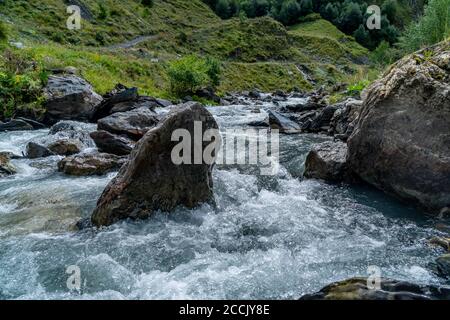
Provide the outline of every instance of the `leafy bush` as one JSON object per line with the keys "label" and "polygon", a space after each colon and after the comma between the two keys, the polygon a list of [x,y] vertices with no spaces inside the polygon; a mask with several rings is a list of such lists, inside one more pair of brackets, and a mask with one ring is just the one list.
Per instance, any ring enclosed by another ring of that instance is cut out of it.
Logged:
{"label": "leafy bush", "polygon": [[44,97],[42,92],[42,88],[45,84],[47,80],[47,76],[46,72],[41,70],[39,66],[34,61],[28,57],[23,57],[7,49],[1,57],[0,62],[0,119],[13,117],[18,107],[27,106],[34,109],[40,109],[44,101]]}
{"label": "leafy bush", "polygon": [[170,64],[168,71],[168,75],[170,82],[170,88],[171,92],[178,96],[195,93],[198,90],[207,86],[217,86],[220,82],[220,75],[221,71],[220,64],[217,60],[210,58],[202,59],[194,55],[190,55],[175,61]]}
{"label": "leafy bush", "polygon": [[208,57],[206,61],[206,66],[207,74],[211,82],[211,85],[215,87],[220,85],[221,67],[221,66],[220,62],[216,59],[209,57]]}
{"label": "leafy bush", "polygon": [[427,6],[426,5],[424,16],[416,23],[409,26],[400,42],[400,47],[407,52],[412,52],[417,50],[424,46],[430,45],[441,41],[450,36],[450,7],[449,0],[430,0]]}
{"label": "leafy bush", "polygon": [[355,96],[359,96],[362,91],[370,84],[370,81],[366,80],[362,80],[358,82],[347,87],[347,94]]}
{"label": "leafy bush", "polygon": [[154,0],[143,0],[141,1],[142,5],[143,5],[150,8],[153,7],[154,3]]}
{"label": "leafy bush", "polygon": [[103,3],[99,3],[98,8],[99,12],[98,17],[99,19],[104,20],[108,17],[108,12],[107,8]]}
{"label": "leafy bush", "polygon": [[390,46],[388,42],[384,41],[376,48],[376,49],[372,51],[370,55],[370,59],[375,65],[380,66],[384,66],[392,64],[399,57],[398,50]]}

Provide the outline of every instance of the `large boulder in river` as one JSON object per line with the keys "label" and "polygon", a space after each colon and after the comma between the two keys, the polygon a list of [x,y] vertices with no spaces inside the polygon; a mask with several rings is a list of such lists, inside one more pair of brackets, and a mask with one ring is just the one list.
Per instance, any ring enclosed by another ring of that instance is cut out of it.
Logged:
{"label": "large boulder in river", "polygon": [[450,42],[442,43],[404,58],[390,68],[381,79],[375,82],[366,92],[362,111],[355,129],[348,142],[348,160],[351,167],[363,180],[389,193],[411,202],[417,203],[431,211],[438,212],[450,204]]}
{"label": "large boulder in river", "polygon": [[96,154],[81,154],[67,157],[62,160],[58,163],[58,167],[59,171],[64,173],[68,175],[77,176],[83,176],[102,175],[107,173],[111,171],[117,170],[127,161],[127,157],[121,157],[114,155],[102,153]]}
{"label": "large boulder in river", "polygon": [[95,131],[90,134],[92,138],[97,146],[100,152],[103,152],[122,156],[130,154],[133,148],[134,148],[135,142],[127,137],[116,135],[106,131]]}
{"label": "large boulder in river", "polygon": [[355,278],[331,284],[327,286],[318,292],[313,294],[303,296],[300,300],[446,300],[450,299],[450,288],[443,287],[427,286],[419,285],[402,281],[398,281],[389,279],[380,279],[380,287],[376,288],[373,283],[366,278]]}
{"label": "large boulder in river", "polygon": [[158,115],[149,108],[144,107],[125,112],[115,113],[98,121],[98,130],[102,130],[121,135],[126,135],[134,140],[138,140],[143,137],[145,133],[155,126],[159,122]]}
{"label": "large boulder in river", "polygon": [[[197,153],[192,150],[184,150],[187,152],[191,151],[191,163],[175,164],[172,157],[172,152],[179,142],[172,141],[172,134],[178,129],[189,133],[193,148],[202,153],[211,142],[194,143],[196,138],[202,141],[201,137],[208,129],[219,129],[216,121],[206,108],[197,103],[190,102],[173,108],[161,121],[157,126],[149,131],[137,144],[130,156],[129,162],[122,167],[117,177],[110,182],[101,196],[92,217],[93,224],[97,226],[110,225],[122,219],[130,218],[134,219],[147,218],[156,210],[169,211],[180,205],[190,208],[213,199],[213,192],[212,173],[213,161],[192,161],[192,157]],[[195,123],[201,126],[201,130],[197,129],[194,135]]]}
{"label": "large boulder in river", "polygon": [[44,93],[46,97],[46,101],[45,106],[46,110],[45,121],[46,123],[53,124],[60,120],[66,120],[89,121],[91,118],[96,106],[100,104],[103,100],[101,96],[95,93],[91,85],[85,80],[74,75],[65,75],[61,76],[53,75],[49,77],[47,85],[44,89]]}
{"label": "large boulder in river", "polygon": [[312,150],[308,155],[306,160],[304,176],[307,178],[320,179],[332,182],[353,182],[354,178],[347,164],[347,145],[341,141],[336,142],[328,141],[320,144],[314,145]]}

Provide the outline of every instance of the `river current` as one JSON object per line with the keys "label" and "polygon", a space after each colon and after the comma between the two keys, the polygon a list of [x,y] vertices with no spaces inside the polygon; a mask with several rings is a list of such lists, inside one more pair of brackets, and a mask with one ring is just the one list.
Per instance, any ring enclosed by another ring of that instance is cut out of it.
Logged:
{"label": "river current", "polygon": [[[426,243],[430,237],[443,234],[438,227],[442,222],[368,187],[351,187],[343,184],[331,185],[320,181],[303,179],[304,161],[313,144],[331,139],[325,136],[303,134],[280,136],[280,169],[277,175],[269,177],[259,175],[259,170],[236,166],[218,166],[213,170],[217,208],[205,204],[194,210],[180,208],[170,215],[158,213],[146,221],[125,221],[101,230],[74,231],[74,225],[79,219],[89,217],[101,192],[116,173],[100,177],[69,177],[57,172],[58,157],[33,160],[26,159],[12,160],[18,171],[17,175],[0,179],[0,299],[296,299],[304,294],[314,292],[332,282],[356,276],[369,276],[370,266],[378,267],[382,276],[424,284],[445,284],[434,272],[432,264],[439,252]],[[274,106],[268,104],[209,107],[222,129],[243,128],[247,122],[264,119],[266,109]],[[47,130],[0,133],[0,150],[22,154],[27,143],[46,136]],[[70,265],[80,270],[81,288],[72,292],[68,287]],[[96,126],[84,124],[85,130],[94,130]]]}

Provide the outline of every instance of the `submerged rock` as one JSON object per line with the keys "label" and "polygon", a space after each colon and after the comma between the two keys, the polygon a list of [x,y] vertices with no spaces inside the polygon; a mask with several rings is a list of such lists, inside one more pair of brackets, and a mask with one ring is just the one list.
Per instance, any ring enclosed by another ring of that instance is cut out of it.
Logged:
{"label": "submerged rock", "polygon": [[354,278],[345,281],[334,283],[313,294],[303,296],[300,300],[446,300],[450,299],[450,288],[420,285],[414,284],[408,282],[385,279],[381,279],[380,289],[373,289],[368,287],[368,278]]}
{"label": "submerged rock", "polygon": [[268,111],[269,115],[269,123],[271,128],[274,129],[278,129],[281,133],[292,134],[301,132],[301,129],[299,125],[293,121],[289,119],[275,111],[270,110]]}
{"label": "submerged rock", "polygon": [[0,123],[0,132],[5,131],[27,131],[32,130],[34,129],[32,125],[27,122],[23,120],[17,119],[13,119],[6,123]]}
{"label": "submerged rock", "polygon": [[332,182],[351,182],[355,180],[347,163],[347,145],[342,142],[334,142],[328,141],[314,146],[311,152],[308,154],[305,165],[305,171],[304,176],[307,178],[321,179]]}
{"label": "submerged rock", "polygon": [[269,121],[268,119],[266,120],[259,120],[253,121],[248,123],[247,125],[253,127],[261,127],[265,128],[271,126],[269,125]]}
{"label": "submerged rock", "polygon": [[450,252],[450,238],[437,237],[433,237],[429,242],[430,244],[439,246],[445,249],[445,250]]}
{"label": "submerged rock", "polygon": [[86,128],[87,124],[71,121],[61,121],[51,127],[48,135],[32,142],[28,143],[25,154],[28,158],[33,159],[56,155],[67,156],[79,153],[84,150],[95,146],[95,145],[89,134],[89,132]]}
{"label": "submerged rock", "polygon": [[82,143],[78,140],[72,139],[62,139],[56,141],[52,143],[48,146],[48,150],[49,150],[55,154],[63,156],[67,156],[76,154],[81,152],[83,148],[83,147]]}
{"label": "submerged rock", "polygon": [[27,158],[32,159],[42,158],[56,155],[45,146],[34,142],[29,142],[26,147],[26,149],[25,154]]}
{"label": "submerged rock", "polygon": [[45,129],[46,127],[45,125],[38,121],[23,117],[16,117],[17,120],[21,120],[24,121],[33,127],[33,129],[37,130],[40,129]]}
{"label": "submerged rock", "polygon": [[146,132],[157,124],[159,121],[157,114],[148,108],[144,107],[136,109],[126,112],[122,112],[113,114],[98,121],[98,130],[102,130],[121,135],[126,135],[134,140],[138,140],[143,137]]}
{"label": "submerged rock", "polygon": [[441,209],[450,206],[450,67],[448,63],[450,54],[450,42],[444,42],[406,57],[393,65],[383,77],[370,86],[366,93],[360,117],[353,133],[348,142],[349,149],[348,158],[352,170],[368,183],[388,193],[421,206],[433,212],[439,213]]}
{"label": "submerged rock", "polygon": [[81,176],[102,175],[112,171],[117,170],[127,161],[127,157],[121,157],[114,155],[103,153],[99,153],[97,154],[83,154],[67,157],[58,163],[58,167],[59,171],[69,175],[77,176]]}
{"label": "submerged rock", "polygon": [[123,155],[129,155],[134,148],[135,142],[132,140],[125,137],[113,134],[106,131],[95,131],[90,134],[92,138],[97,146],[100,152],[103,152],[122,156]]}
{"label": "submerged rock", "polygon": [[[183,129],[190,133],[191,138],[194,139],[194,122],[202,122],[202,136],[205,131],[211,129],[218,129],[217,123],[207,109],[197,103],[187,103],[173,108],[156,127],[150,130],[138,143],[132,152],[128,163],[122,168],[117,176],[106,188],[100,198],[92,217],[93,225],[102,226],[110,225],[122,219],[130,218],[134,219],[147,218],[156,210],[170,211],[180,205],[192,208],[203,202],[213,200],[212,168],[214,163],[184,164],[176,165],[172,159],[172,150],[180,143],[172,141],[172,133],[178,129]],[[203,142],[201,153],[211,142]]]}
{"label": "submerged rock", "polygon": [[47,85],[44,89],[44,93],[47,99],[45,105],[46,111],[45,118],[45,122],[49,124],[53,124],[60,120],[66,120],[89,121],[91,118],[96,106],[100,104],[103,100],[101,96],[95,93],[91,85],[85,80],[74,75],[65,75],[61,76],[53,75],[49,77]]}
{"label": "submerged rock", "polygon": [[10,154],[6,152],[0,152],[0,178],[15,174],[16,173],[16,169],[10,162],[11,158],[12,160],[11,154]]}
{"label": "submerged rock", "polygon": [[443,277],[450,278],[450,252],[449,254],[445,254],[439,257],[436,261],[438,271]]}

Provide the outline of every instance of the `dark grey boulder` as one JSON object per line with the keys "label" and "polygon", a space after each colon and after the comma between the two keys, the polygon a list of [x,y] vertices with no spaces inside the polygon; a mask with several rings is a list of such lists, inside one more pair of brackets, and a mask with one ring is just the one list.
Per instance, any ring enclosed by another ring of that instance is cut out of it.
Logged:
{"label": "dark grey boulder", "polygon": [[26,147],[26,149],[25,154],[27,158],[32,159],[42,158],[56,155],[45,146],[34,142],[29,142]]}
{"label": "dark grey boulder", "polygon": [[49,77],[48,82],[44,90],[46,98],[45,109],[46,107],[45,122],[48,124],[53,124],[61,120],[89,121],[94,113],[95,107],[99,105],[103,100],[101,96],[95,93],[91,85],[85,80],[79,77],[72,75],[67,75],[61,76],[53,75]]}
{"label": "dark grey boulder", "polygon": [[313,119],[311,124],[308,129],[309,132],[313,132],[315,133],[323,131],[324,132],[328,132],[330,128],[330,122],[338,108],[337,106],[327,106],[319,111],[317,116]]}
{"label": "dark grey boulder", "polygon": [[261,128],[269,127],[269,119],[265,119],[267,120],[259,120],[250,122],[246,125],[253,127],[263,127]]}
{"label": "dark grey boulder", "polygon": [[[92,117],[92,121],[95,122],[113,113],[118,112],[122,112],[131,110],[135,107],[135,103],[139,99],[138,90],[136,87],[128,88],[120,84],[119,84],[110,92],[104,96],[104,101],[96,107],[93,113]],[[117,106],[119,110],[113,111],[111,110]]]}
{"label": "dark grey boulder", "polygon": [[163,99],[157,98],[155,100],[158,105],[163,108],[166,108],[171,106],[174,104],[171,101]]}
{"label": "dark grey boulder", "polygon": [[116,135],[106,131],[96,131],[89,134],[94,141],[98,148],[100,152],[108,153],[122,156],[125,155],[129,155],[134,148],[135,142],[127,137]]}
{"label": "dark grey boulder", "polygon": [[272,110],[268,110],[269,118],[269,123],[271,128],[273,129],[277,129],[282,133],[288,134],[292,134],[301,132],[301,127],[295,122],[291,120],[277,112]]}
{"label": "dark grey boulder", "polygon": [[[179,142],[172,141],[172,133],[178,129],[188,130],[194,140],[194,122],[202,122],[202,134],[208,129],[218,129],[216,121],[206,108],[197,103],[187,103],[173,108],[156,127],[150,130],[138,143],[130,155],[130,159],[127,165],[123,166],[116,178],[111,181],[102,194],[92,215],[92,221],[95,226],[107,226],[125,218],[138,219],[147,218],[154,212],[158,210],[169,212],[178,206],[193,208],[204,202],[213,201],[212,163],[190,164],[183,163],[178,165],[173,162],[172,152]],[[201,146],[202,152],[211,142],[203,142]]]}
{"label": "dark grey boulder", "polygon": [[42,123],[35,120],[30,119],[22,117],[18,117],[15,119],[24,121],[33,127],[33,129],[37,130],[40,129],[45,129],[47,126]]}
{"label": "dark grey boulder", "polygon": [[159,121],[158,115],[148,108],[144,107],[125,112],[115,113],[98,121],[98,130],[102,130],[121,135],[126,135],[134,140],[139,140],[147,131],[155,126]]}
{"label": "dark grey boulder", "polygon": [[313,146],[312,150],[308,155],[306,160],[305,167],[304,177],[309,178],[320,179],[332,182],[354,182],[355,180],[354,176],[348,166],[347,161],[347,145],[342,142],[335,142],[329,141]]}
{"label": "dark grey boulder", "polygon": [[23,120],[17,119],[13,119],[6,123],[0,124],[0,132],[5,131],[26,131],[33,130],[33,126],[27,122]]}

